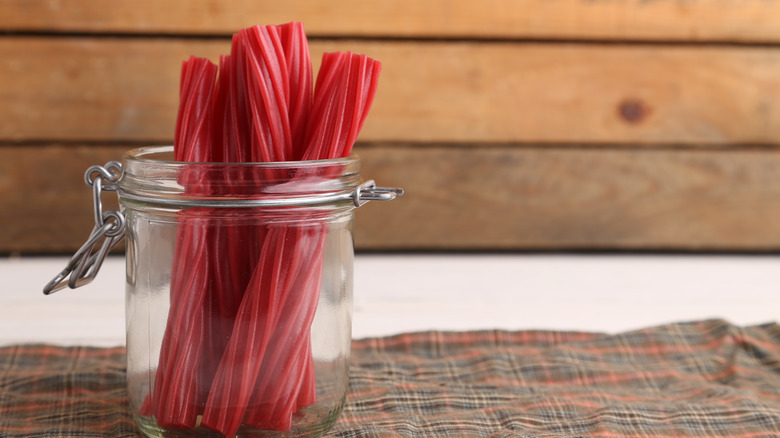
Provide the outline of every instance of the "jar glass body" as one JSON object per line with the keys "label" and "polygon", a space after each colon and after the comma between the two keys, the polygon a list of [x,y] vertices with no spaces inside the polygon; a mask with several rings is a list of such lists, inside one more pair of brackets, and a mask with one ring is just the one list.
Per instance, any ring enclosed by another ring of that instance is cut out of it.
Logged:
{"label": "jar glass body", "polygon": [[126,214],[126,309],[128,390],[132,412],[142,432],[148,436],[316,436],[328,431],[340,413],[346,396],[351,335],[353,247],[352,230],[354,204],[345,197],[360,184],[358,158],[312,162],[242,164],[169,162],[171,148],[145,148],[129,152],[124,161],[124,174],[119,183],[119,197]]}

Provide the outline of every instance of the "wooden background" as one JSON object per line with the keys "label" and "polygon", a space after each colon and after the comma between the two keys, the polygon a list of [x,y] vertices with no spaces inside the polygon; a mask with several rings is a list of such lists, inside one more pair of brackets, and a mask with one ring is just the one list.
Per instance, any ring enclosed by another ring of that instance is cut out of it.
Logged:
{"label": "wooden background", "polygon": [[418,0],[317,2],[312,0],[265,2],[250,0],[0,0],[0,213],[0,253],[66,253],[78,247],[91,229],[91,198],[80,177],[87,166],[119,158],[125,150],[138,145],[171,144],[176,108],[180,62],[191,54],[214,58],[229,51],[229,36],[243,26],[303,21],[308,32],[316,69],[322,51],[348,50],[364,53],[383,62],[380,90],[356,150],[364,159],[363,177],[406,189],[408,195],[392,203],[372,203],[357,211],[356,243],[362,250],[587,250],[778,251],[780,241],[780,0]]}

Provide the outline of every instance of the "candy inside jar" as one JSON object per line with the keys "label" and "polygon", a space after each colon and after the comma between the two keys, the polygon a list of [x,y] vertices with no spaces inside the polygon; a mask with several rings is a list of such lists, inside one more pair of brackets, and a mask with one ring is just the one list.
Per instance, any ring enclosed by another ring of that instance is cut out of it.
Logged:
{"label": "candy inside jar", "polygon": [[[369,57],[348,52],[325,53],[314,85],[307,40],[300,22],[276,26],[256,26],[239,31],[233,38],[230,54],[220,57],[218,65],[204,58],[191,57],[182,64],[180,98],[173,147],[148,147],[130,151],[122,161],[88,169],[86,179],[94,193],[96,226],[64,271],[45,287],[45,292],[83,285],[92,280],[108,250],[126,235],[126,300],[128,389],[131,407],[142,432],[151,437],[188,436],[316,436],[329,429],[341,411],[347,390],[352,308],[353,210],[369,200],[393,200],[402,190],[381,188],[360,179],[359,159],[351,151],[374,99],[381,65]],[[100,198],[102,189],[118,191],[121,210],[103,212]]]}

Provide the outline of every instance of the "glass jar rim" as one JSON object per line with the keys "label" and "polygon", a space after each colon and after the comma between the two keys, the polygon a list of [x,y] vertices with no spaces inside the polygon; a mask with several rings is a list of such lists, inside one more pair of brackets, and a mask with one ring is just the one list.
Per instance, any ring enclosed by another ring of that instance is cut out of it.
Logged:
{"label": "glass jar rim", "polygon": [[131,149],[124,153],[123,161],[135,161],[157,165],[170,166],[218,166],[222,165],[227,166],[269,168],[302,168],[315,167],[338,166],[348,165],[360,160],[358,155],[354,153],[347,157],[334,158],[330,159],[300,160],[265,162],[189,162],[149,157],[152,155],[168,155],[172,156],[174,149],[172,145],[159,145],[157,146],[145,146]]}
{"label": "glass jar rim", "polygon": [[356,154],[343,158],[299,161],[226,163],[222,162],[185,162],[172,160],[173,146],[148,146],[129,150],[123,157],[123,173],[116,186],[120,200],[177,208],[207,207],[212,208],[273,207],[306,206],[348,202],[353,203],[362,182],[359,175],[361,161]]}

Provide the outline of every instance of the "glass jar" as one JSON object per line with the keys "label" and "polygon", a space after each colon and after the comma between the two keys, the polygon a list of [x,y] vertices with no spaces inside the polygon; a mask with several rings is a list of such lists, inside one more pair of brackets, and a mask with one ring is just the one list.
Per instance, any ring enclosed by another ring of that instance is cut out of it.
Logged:
{"label": "glass jar", "polygon": [[[94,277],[108,246],[113,245],[123,225],[126,244],[127,385],[131,409],[141,431],[149,437],[254,436],[318,436],[332,427],[343,407],[347,391],[351,330],[353,267],[353,210],[368,200],[388,200],[402,193],[399,189],[376,188],[372,181],[362,183],[358,158],[276,163],[188,163],[172,161],[172,147],[149,147],[128,151],[121,164],[113,162],[86,172],[88,186],[95,173],[96,226],[91,237],[59,276],[47,285],[46,294],[68,285],[74,288]],[[117,191],[122,211],[102,213],[99,187]],[[105,233],[110,241],[95,252],[97,236]]]}

